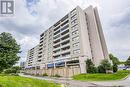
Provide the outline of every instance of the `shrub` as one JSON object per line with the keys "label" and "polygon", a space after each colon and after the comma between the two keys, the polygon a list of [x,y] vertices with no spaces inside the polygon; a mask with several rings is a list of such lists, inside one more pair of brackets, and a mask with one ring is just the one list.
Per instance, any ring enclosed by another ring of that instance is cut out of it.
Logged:
{"label": "shrub", "polygon": [[87,73],[97,73],[97,69],[91,60],[92,59],[87,59],[86,64]]}
{"label": "shrub", "polygon": [[99,65],[98,68],[98,72],[101,73],[105,73],[106,72],[103,66],[101,65]]}
{"label": "shrub", "polygon": [[113,72],[117,72],[118,70],[118,66],[116,64],[112,66],[113,70]]}
{"label": "shrub", "polygon": [[15,67],[12,67],[3,71],[5,72],[3,73],[7,74],[14,73],[18,73],[20,70],[21,69],[17,66],[13,66]]}
{"label": "shrub", "polygon": [[47,73],[44,73],[43,76],[48,76]]}
{"label": "shrub", "polygon": [[20,76],[16,73],[11,73],[10,75],[16,76]]}
{"label": "shrub", "polygon": [[5,72],[3,73],[7,74],[12,73],[12,70],[11,69],[7,69],[3,71]]}
{"label": "shrub", "polygon": [[60,75],[56,74],[52,77],[62,77]]}
{"label": "shrub", "polygon": [[39,73],[36,73],[35,76],[39,76]]}

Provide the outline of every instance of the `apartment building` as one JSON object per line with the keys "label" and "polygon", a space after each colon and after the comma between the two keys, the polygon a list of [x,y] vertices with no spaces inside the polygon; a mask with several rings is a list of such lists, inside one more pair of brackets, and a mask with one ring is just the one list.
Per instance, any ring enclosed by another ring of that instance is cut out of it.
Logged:
{"label": "apartment building", "polygon": [[109,58],[106,43],[104,37],[100,20],[98,13],[97,8],[94,8],[91,6],[83,10],[78,6],[70,12],[53,25],[48,29],[41,34],[40,36],[40,40],[39,45],[38,45],[30,50],[29,50],[26,64],[27,68],[26,69],[27,73],[36,74],[42,74],[46,73],[49,75],[53,75],[58,74],[65,77],[69,77],[74,75],[82,73],[86,73],[86,65],[85,61],[89,58],[90,59],[92,59],[93,63],[97,66],[100,64],[101,60]]}
{"label": "apartment building", "polygon": [[39,45],[36,46],[28,51],[27,56],[26,65],[25,63],[26,68],[31,68],[29,67],[34,68],[35,68],[35,67],[37,63],[37,59],[39,47]]}

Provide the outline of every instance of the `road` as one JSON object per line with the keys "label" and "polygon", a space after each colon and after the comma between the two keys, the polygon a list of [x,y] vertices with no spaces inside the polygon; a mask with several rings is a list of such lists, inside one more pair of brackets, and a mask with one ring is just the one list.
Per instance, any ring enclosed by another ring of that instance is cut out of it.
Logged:
{"label": "road", "polygon": [[26,75],[20,74],[20,76],[32,78],[43,80],[47,80],[52,81],[58,83],[63,84],[63,87],[67,86],[68,87],[102,87],[100,86],[89,82],[85,82],[77,81],[73,80],[64,78],[55,78],[43,77],[39,77],[28,75]]}

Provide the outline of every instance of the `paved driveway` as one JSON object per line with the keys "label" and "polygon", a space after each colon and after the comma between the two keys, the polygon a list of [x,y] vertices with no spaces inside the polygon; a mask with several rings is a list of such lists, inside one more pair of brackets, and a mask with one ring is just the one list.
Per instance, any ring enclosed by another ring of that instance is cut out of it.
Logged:
{"label": "paved driveway", "polygon": [[20,74],[20,76],[32,78],[43,80],[45,80],[54,81],[54,82],[63,84],[63,87],[64,87],[65,84],[67,87],[100,87],[102,86],[97,86],[97,85],[89,82],[85,82],[77,81],[69,79],[61,78],[57,79],[59,78],[54,78],[42,77],[38,77],[27,75]]}

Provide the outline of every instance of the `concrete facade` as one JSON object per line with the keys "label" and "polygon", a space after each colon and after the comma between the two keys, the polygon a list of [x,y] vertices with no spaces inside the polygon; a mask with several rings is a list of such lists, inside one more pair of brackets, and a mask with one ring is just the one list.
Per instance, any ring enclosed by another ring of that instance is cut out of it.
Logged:
{"label": "concrete facade", "polygon": [[[52,26],[47,30],[40,35],[40,40],[39,45],[30,50],[29,49],[26,65],[26,69],[27,73],[36,74],[40,74],[47,73],[48,75],[52,75],[59,74],[59,75],[67,77],[82,73],[86,73],[86,65],[85,61],[89,58],[90,59],[92,59],[93,63],[97,66],[100,64],[101,60],[109,58],[107,48],[102,29],[99,16],[98,13],[97,8],[92,8],[94,7],[90,6],[84,10],[77,6],[77,7],[70,12]],[[31,54],[33,53],[34,55]]]}

